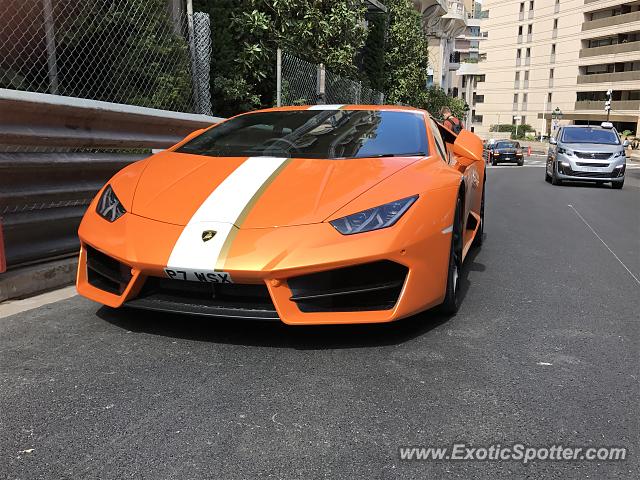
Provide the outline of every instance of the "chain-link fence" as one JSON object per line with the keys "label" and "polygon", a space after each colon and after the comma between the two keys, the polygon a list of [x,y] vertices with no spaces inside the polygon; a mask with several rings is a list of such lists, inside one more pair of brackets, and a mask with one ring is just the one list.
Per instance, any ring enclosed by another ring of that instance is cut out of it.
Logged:
{"label": "chain-link fence", "polygon": [[326,70],[322,64],[314,64],[303,60],[285,52],[281,53],[281,66],[278,70],[281,88],[280,95],[282,105],[333,104],[382,104],[385,96],[380,92],[371,89],[365,86],[360,82],[343,77]]}
{"label": "chain-link fence", "polygon": [[209,64],[211,45],[208,14],[195,13],[191,24],[179,1],[154,0],[2,0],[0,11],[0,88],[5,88],[55,94],[185,112],[211,113],[209,89]]}

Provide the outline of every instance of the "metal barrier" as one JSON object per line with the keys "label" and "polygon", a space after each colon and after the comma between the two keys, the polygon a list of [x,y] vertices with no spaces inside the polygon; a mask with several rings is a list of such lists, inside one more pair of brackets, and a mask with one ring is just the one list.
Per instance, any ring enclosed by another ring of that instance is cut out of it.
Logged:
{"label": "metal barrier", "polygon": [[[217,123],[221,118],[202,115],[189,114],[36,93],[0,89],[0,146],[4,151],[0,153],[0,227],[4,235],[4,244],[0,233],[0,273],[5,259],[6,269],[72,254],[78,249],[77,228],[86,207],[99,189],[113,174],[125,166],[149,155],[145,150],[170,147],[192,131]],[[116,150],[112,153],[94,153],[90,149],[99,149],[145,149],[138,153],[125,153],[121,150]],[[42,150],[44,146],[47,151],[43,152],[26,150]]]}

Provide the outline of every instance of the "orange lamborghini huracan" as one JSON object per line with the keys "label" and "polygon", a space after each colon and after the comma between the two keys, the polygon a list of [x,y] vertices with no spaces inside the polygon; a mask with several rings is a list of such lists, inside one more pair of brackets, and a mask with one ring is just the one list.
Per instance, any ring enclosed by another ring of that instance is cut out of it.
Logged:
{"label": "orange lamborghini huracan", "polygon": [[458,310],[458,274],[472,244],[482,243],[485,172],[480,138],[465,130],[457,136],[434,121],[426,111],[397,106],[321,105],[270,109],[239,115],[207,129],[194,132],[174,147],[124,168],[109,181],[92,202],[79,228],[81,247],[77,284],[79,293],[104,305],[233,318],[280,320],[288,324],[320,324],[390,322],[436,306],[449,314]]}

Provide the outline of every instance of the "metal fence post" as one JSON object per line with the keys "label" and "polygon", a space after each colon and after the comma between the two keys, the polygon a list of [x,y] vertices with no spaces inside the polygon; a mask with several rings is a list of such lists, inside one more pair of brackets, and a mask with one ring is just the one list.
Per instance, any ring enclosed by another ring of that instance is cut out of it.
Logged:
{"label": "metal fence post", "polygon": [[197,58],[194,33],[193,10],[193,5],[192,0],[186,0],[187,4],[187,19],[189,43],[191,58],[192,88],[196,110],[200,113],[200,103],[197,73]]}
{"label": "metal fence post", "polygon": [[282,106],[282,52],[280,48],[277,49],[276,74],[276,106],[278,107]]}
{"label": "metal fence post", "polygon": [[43,0],[43,9],[44,23],[46,42],[48,68],[48,72],[50,88],[50,94],[59,94],[57,65],[54,21],[51,0]]}
{"label": "metal fence post", "polygon": [[320,63],[317,68],[317,80],[316,84],[317,104],[326,104],[326,87],[325,83],[326,79],[326,73],[324,64]]}

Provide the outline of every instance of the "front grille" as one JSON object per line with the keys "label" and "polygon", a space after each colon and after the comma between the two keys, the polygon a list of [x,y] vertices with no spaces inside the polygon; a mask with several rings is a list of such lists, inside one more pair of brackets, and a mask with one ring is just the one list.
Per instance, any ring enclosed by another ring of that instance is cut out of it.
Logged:
{"label": "front grille", "polygon": [[582,152],[574,151],[574,153],[578,158],[589,159],[594,159],[605,160],[610,158],[613,154],[611,153],[603,152],[605,153],[597,152]]}
{"label": "front grille", "polygon": [[356,266],[343,268],[291,278],[287,281],[292,293],[291,300],[295,302],[302,312],[336,312],[388,310],[394,307],[400,294],[408,272],[408,267],[386,260]]}
{"label": "front grille", "polygon": [[97,288],[112,294],[119,295],[123,293],[131,279],[131,271],[130,267],[121,263],[115,259],[87,245],[85,247],[87,258],[87,274],[89,284]]}
{"label": "front grille", "polygon": [[589,172],[575,171],[569,168],[565,168],[563,173],[566,175],[575,177],[586,178],[597,178],[608,179],[617,177],[617,172]]}
{"label": "front grille", "polygon": [[583,163],[577,162],[577,165],[581,167],[598,167],[603,168],[601,167],[607,168],[611,164],[607,163]]}
{"label": "front grille", "polygon": [[131,307],[152,310],[220,317],[272,320],[280,320],[265,284],[220,284],[149,277],[138,296],[124,305]]}

